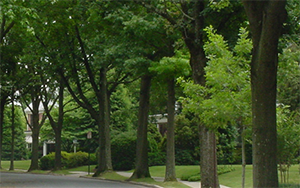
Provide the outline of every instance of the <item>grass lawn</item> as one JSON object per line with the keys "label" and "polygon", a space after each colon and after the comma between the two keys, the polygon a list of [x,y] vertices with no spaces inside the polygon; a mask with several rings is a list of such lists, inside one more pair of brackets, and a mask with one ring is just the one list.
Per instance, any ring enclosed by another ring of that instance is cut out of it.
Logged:
{"label": "grass lawn", "polygon": [[[30,160],[23,160],[21,161],[14,161],[14,167],[15,169],[28,170],[30,165]],[[5,169],[9,169],[10,165],[10,161],[2,161],[2,168]]]}

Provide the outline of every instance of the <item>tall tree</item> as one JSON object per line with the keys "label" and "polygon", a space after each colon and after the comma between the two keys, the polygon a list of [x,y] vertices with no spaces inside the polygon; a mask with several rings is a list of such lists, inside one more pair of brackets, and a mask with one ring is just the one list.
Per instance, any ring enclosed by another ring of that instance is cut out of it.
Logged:
{"label": "tall tree", "polygon": [[277,1],[267,0],[269,1],[254,1],[242,0],[249,21],[253,44],[253,49],[251,65],[251,79],[252,101],[252,117],[253,131],[252,135],[253,145],[253,187],[278,187],[278,179],[276,149],[277,144],[276,117],[276,98],[278,51],[278,41],[281,34],[283,23],[286,17],[285,0]]}
{"label": "tall tree", "polygon": [[133,174],[130,178],[131,179],[150,177],[150,174],[148,164],[148,143],[147,136],[148,118],[149,106],[150,92],[151,80],[151,76],[147,75],[142,75],[141,82],[140,96],[138,118],[137,143],[136,154],[137,158],[136,159],[135,170]]}
{"label": "tall tree", "polygon": [[175,110],[176,94],[175,96],[176,79],[180,76],[189,76],[190,70],[189,72],[188,57],[182,53],[178,51],[174,57],[166,57],[161,59],[159,63],[153,63],[150,69],[151,70],[157,73],[157,82],[161,83],[165,86],[164,89],[167,88],[167,114],[168,112],[167,121],[167,136],[166,157],[166,164],[165,181],[177,181],[176,177],[175,168]]}

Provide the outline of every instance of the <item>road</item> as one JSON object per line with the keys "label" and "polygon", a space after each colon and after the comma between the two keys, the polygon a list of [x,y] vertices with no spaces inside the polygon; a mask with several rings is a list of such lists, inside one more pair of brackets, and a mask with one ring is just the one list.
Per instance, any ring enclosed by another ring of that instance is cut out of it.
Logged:
{"label": "road", "polygon": [[72,177],[60,176],[46,175],[42,175],[23,173],[8,173],[0,172],[0,187],[3,188],[41,188],[69,188],[67,187],[74,188],[144,188],[144,186],[139,185],[135,185],[126,183],[109,181],[80,178]]}

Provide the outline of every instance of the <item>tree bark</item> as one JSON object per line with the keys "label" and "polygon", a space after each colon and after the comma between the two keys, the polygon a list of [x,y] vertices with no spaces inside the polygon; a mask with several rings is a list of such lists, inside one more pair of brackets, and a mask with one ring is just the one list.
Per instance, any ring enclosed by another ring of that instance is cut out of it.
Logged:
{"label": "tree bark", "polygon": [[[61,151],[62,139],[61,137],[63,125],[64,109],[64,103],[63,105],[64,95],[64,84],[62,80],[60,80],[59,93],[59,115],[58,119],[56,123],[54,121],[50,122],[55,132],[55,170],[61,170],[62,166],[61,157]],[[50,115],[50,112],[46,114]]]}
{"label": "tree bark", "polygon": [[39,148],[39,136],[40,130],[45,120],[45,117],[42,117],[42,119],[40,119],[39,110],[39,106],[41,102],[39,94],[41,87],[40,89],[41,86],[37,85],[39,86],[35,86],[31,92],[31,96],[32,108],[30,109],[32,114],[32,122],[28,122],[32,132],[32,151],[31,164],[28,170],[29,172],[34,170],[38,170],[39,166],[38,164],[39,156],[38,150]]}
{"label": "tree bark", "polygon": [[244,136],[245,132],[244,134],[245,130],[245,125],[242,125],[242,133],[241,137],[242,141],[242,188],[246,187],[245,186],[245,182],[246,168],[246,159],[245,144],[245,140]]}
{"label": "tree bark", "polygon": [[149,103],[150,95],[151,77],[148,75],[143,75],[141,81],[140,99],[139,106],[138,125],[137,136],[136,157],[136,163],[135,170],[133,174],[130,178],[131,179],[135,179],[142,178],[151,177],[150,175],[148,163],[148,148],[147,131],[148,123]]}
{"label": "tree bark", "polygon": [[4,110],[6,102],[6,101],[8,97],[7,95],[5,96],[4,97],[2,93],[0,107],[0,169],[2,169],[2,150],[3,146],[2,148],[3,144],[3,126],[4,114]]}
{"label": "tree bark", "polygon": [[56,130],[55,133],[55,159],[54,170],[60,170],[62,169],[61,156],[61,141],[62,143],[61,134],[61,128],[60,130]]}
{"label": "tree bark", "polygon": [[107,69],[105,68],[101,68],[100,73],[100,95],[98,103],[99,103],[99,111],[100,113],[98,122],[99,140],[99,151],[98,166],[97,170],[93,176],[98,176],[102,173],[107,171],[111,171],[113,170],[112,166],[111,153],[111,142],[110,138],[109,117],[109,112],[107,90],[107,80],[106,73]]}
{"label": "tree bark", "polygon": [[200,163],[201,167],[200,171],[201,175],[201,187],[209,188],[210,187],[218,188],[219,184],[217,172],[217,165],[216,146],[216,142],[215,133],[209,130],[204,126],[199,126],[200,132],[200,148],[201,146],[200,152],[200,156],[201,158]]}
{"label": "tree bark", "polygon": [[32,154],[30,168],[29,166],[28,172],[30,172],[34,170],[38,170],[38,162],[39,156],[38,152],[39,140],[39,127],[34,127],[36,128],[32,129]]}
{"label": "tree bark", "polygon": [[168,115],[167,134],[167,142],[166,155],[167,153],[166,164],[165,181],[177,181],[176,177],[175,168],[175,126],[174,122],[175,116],[175,81],[173,78],[168,81],[168,102],[167,107]]}
{"label": "tree bark", "polygon": [[253,131],[252,135],[253,147],[253,187],[278,187],[277,156],[277,141],[276,118],[276,93],[277,85],[278,41],[281,34],[281,29],[286,16],[285,5],[285,0],[277,1],[253,1],[243,0],[245,10],[250,23],[250,30],[252,35],[253,47],[251,66],[251,78],[252,100],[252,117]]}

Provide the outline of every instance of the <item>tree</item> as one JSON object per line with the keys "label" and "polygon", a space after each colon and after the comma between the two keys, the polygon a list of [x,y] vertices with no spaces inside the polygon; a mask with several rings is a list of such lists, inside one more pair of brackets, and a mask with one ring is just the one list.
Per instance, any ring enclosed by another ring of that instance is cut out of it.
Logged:
{"label": "tree", "polygon": [[167,120],[168,124],[167,125],[167,130],[166,159],[166,164],[165,181],[177,181],[176,177],[175,168],[175,105],[176,99],[175,92],[176,80],[178,77],[183,75],[188,76],[189,72],[188,62],[188,58],[184,57],[179,51],[175,57],[166,57],[161,60],[158,64],[153,63],[153,67],[149,69],[157,72],[160,82],[167,84],[167,111],[168,115]]}
{"label": "tree", "polygon": [[277,159],[276,154],[277,137],[276,130],[276,89],[278,54],[278,41],[280,36],[283,23],[286,17],[285,5],[286,1],[285,0],[279,1],[252,1],[242,0],[250,24],[250,28],[253,44],[253,49],[251,65],[251,80],[252,102],[252,117],[253,131],[252,135],[253,145],[253,187],[278,187]]}
{"label": "tree", "polygon": [[[225,41],[223,36],[216,33],[216,31],[211,26],[205,29],[208,39],[204,46],[204,50],[208,60],[206,68],[205,66],[206,78],[206,86],[201,86],[190,82],[182,81],[182,85],[187,98],[182,98],[183,102],[184,112],[193,113],[201,120],[203,124],[209,125],[209,129],[215,132],[218,137],[219,145],[219,154],[222,154],[222,149],[227,146],[220,146],[221,144],[226,145],[232,148],[231,144],[228,141],[229,135],[225,135],[227,138],[223,136],[232,129],[236,130],[240,128],[239,126],[246,124],[249,118],[250,104],[250,82],[249,67],[251,46],[251,42],[248,38],[248,32],[243,28],[240,29],[239,38],[234,46],[230,48],[227,41]],[[225,138],[227,142],[221,142]]]}
{"label": "tree", "polygon": [[149,105],[150,93],[151,80],[151,76],[147,75],[143,75],[141,79],[140,99],[139,104],[138,120],[137,137],[136,158],[135,170],[133,174],[130,178],[131,179],[150,177],[150,174],[148,164],[148,146],[147,133]]}

